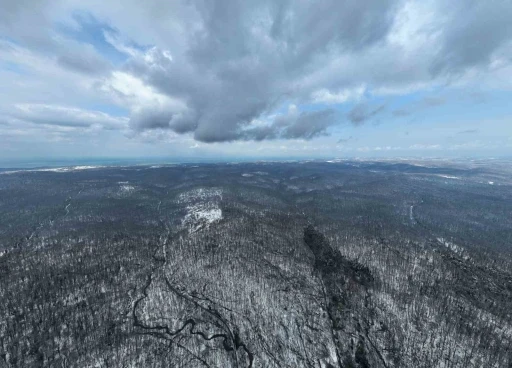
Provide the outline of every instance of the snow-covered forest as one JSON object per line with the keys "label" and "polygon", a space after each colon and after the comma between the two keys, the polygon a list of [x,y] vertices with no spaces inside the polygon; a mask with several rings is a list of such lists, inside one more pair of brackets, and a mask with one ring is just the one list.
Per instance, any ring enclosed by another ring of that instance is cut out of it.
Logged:
{"label": "snow-covered forest", "polygon": [[332,160],[306,162],[70,168],[0,172],[0,367],[370,367],[512,367],[512,171],[508,162],[373,162]]}

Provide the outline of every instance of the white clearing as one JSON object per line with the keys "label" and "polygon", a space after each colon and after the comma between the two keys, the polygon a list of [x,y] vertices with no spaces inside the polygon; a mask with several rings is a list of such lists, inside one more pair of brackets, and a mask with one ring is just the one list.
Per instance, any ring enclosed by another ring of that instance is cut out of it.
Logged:
{"label": "white clearing", "polygon": [[190,233],[195,232],[205,227],[209,227],[213,223],[217,222],[223,218],[221,208],[219,207],[219,203],[222,198],[222,193],[220,189],[200,188],[178,195],[178,203],[185,203],[187,212],[182,221],[182,226],[188,228]]}
{"label": "white clearing", "polygon": [[214,206],[209,208],[209,204],[204,205],[199,203],[198,205],[188,206],[186,211],[188,212],[185,216],[182,221],[182,225],[190,227],[192,231],[196,231],[204,226],[208,226],[212,223],[221,219],[222,219],[222,210],[219,208]]}
{"label": "white clearing", "polygon": [[120,187],[120,191],[123,192],[127,193],[132,191],[136,188],[134,186],[128,185],[121,185]]}

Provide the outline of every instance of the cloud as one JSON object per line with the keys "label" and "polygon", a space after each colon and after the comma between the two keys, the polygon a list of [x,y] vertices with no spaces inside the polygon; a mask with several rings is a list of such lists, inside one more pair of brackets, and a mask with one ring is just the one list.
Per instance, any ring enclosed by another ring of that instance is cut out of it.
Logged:
{"label": "cloud", "polygon": [[478,130],[476,129],[467,129],[469,130],[464,130],[457,133],[459,134],[473,134],[478,132]]}
{"label": "cloud", "polygon": [[414,102],[409,104],[407,107],[398,109],[392,111],[392,115],[396,117],[402,117],[409,116],[427,109],[433,108],[444,105],[448,102],[445,98],[438,96],[426,96]]}
{"label": "cloud", "polygon": [[346,89],[336,92],[334,91],[332,92],[326,89],[323,89],[313,92],[312,96],[311,96],[314,103],[337,104],[343,103],[352,100],[356,100],[360,99],[363,95],[366,87],[362,86],[357,88],[351,89]]}
{"label": "cloud", "polygon": [[[383,96],[399,96],[434,90],[440,86],[478,82],[497,69],[505,73],[511,68],[512,6],[508,1],[485,2],[473,0],[465,2],[390,0],[335,0],[259,1],[219,0],[215,1],[181,0],[163,3],[126,0],[121,3],[95,0],[82,4],[72,0],[30,3],[26,0],[5,0],[0,17],[0,56],[27,68],[33,75],[10,80],[0,91],[9,95],[0,107],[20,119],[40,124],[82,127],[96,125],[111,129],[130,129],[133,137],[167,137],[183,134],[185,138],[205,142],[256,141],[282,139],[314,139],[330,133],[334,125],[350,122],[357,127],[384,112],[384,106],[376,103]],[[439,96],[428,96],[414,104],[391,111],[394,117],[406,116],[418,110],[449,103]],[[339,104],[356,104],[344,119],[335,113]],[[104,111],[89,111],[63,106],[101,106]],[[126,118],[112,117],[106,111],[119,107]],[[512,86],[508,78],[499,78],[502,83]],[[288,105],[298,106],[286,112]]]}
{"label": "cloud", "polygon": [[121,39],[120,35],[112,30],[103,30],[103,37],[107,43],[114,47],[117,51],[125,54],[131,56],[136,56],[140,55],[141,51],[140,47],[136,45],[130,45],[130,43],[126,41]]}
{"label": "cloud", "polygon": [[336,118],[334,110],[330,109],[326,109],[315,111],[308,111],[298,112],[296,105],[291,105],[287,113],[276,116],[270,124],[247,128],[239,132],[240,136],[247,140],[254,140],[259,141],[267,139],[303,139],[308,140],[326,134],[327,129],[332,125],[336,123]]}
{"label": "cloud", "polygon": [[384,110],[384,105],[371,106],[366,103],[359,103],[355,107],[351,109],[347,115],[348,119],[355,125],[359,125],[364,124],[368,120],[374,117],[378,114]]}
{"label": "cloud", "polygon": [[18,104],[15,111],[12,114],[14,118],[37,124],[77,128],[83,128],[97,126],[106,129],[121,129],[126,127],[127,123],[127,118],[113,117],[103,112],[86,110],[70,107],[41,104]]}
{"label": "cloud", "polygon": [[324,109],[324,110],[309,112],[303,112],[299,114],[294,114],[276,120],[274,124],[276,128],[281,129],[279,136],[280,138],[291,139],[296,139],[300,138],[305,139],[310,139],[324,134],[329,126],[335,123],[334,115],[334,111],[330,109]]}
{"label": "cloud", "polygon": [[188,21],[197,31],[189,34],[184,50],[171,51],[161,48],[153,48],[148,56],[134,56],[127,64],[125,72],[140,79],[160,93],[184,102],[188,112],[174,124],[166,124],[176,114],[170,111],[144,120],[138,111],[134,120],[139,130],[166,127],[188,133],[190,128],[196,140],[206,142],[232,141],[238,139],[288,138],[301,137],[308,139],[317,136],[326,130],[328,113],[302,114],[283,128],[278,123],[270,128],[248,129],[253,120],[267,117],[271,112],[283,104],[299,102],[311,98],[316,103],[340,103],[360,96],[364,90],[360,87],[322,89],[322,83],[315,83],[306,89],[299,87],[300,80],[330,60],[332,52],[355,52],[382,41],[393,22],[394,1],[375,1],[364,5],[356,1],[349,1],[346,8],[336,1],[325,1],[320,4],[305,1],[301,3],[283,2],[277,5],[269,1],[249,3],[234,1],[220,1],[207,5],[201,2],[192,2],[197,17],[191,20],[184,17],[184,29]]}
{"label": "cloud", "polygon": [[488,65],[499,49],[509,43],[512,36],[512,1],[485,1],[472,0],[457,2],[446,2],[437,9],[444,19],[441,37],[441,46],[432,62],[431,69],[432,73],[462,72],[466,68],[481,65]]}
{"label": "cloud", "polygon": [[169,106],[160,107],[144,108],[132,114],[129,123],[131,128],[137,131],[141,131],[149,129],[170,129],[177,133],[185,133],[193,131],[196,127],[196,121],[190,113],[186,111],[179,111]]}
{"label": "cloud", "polygon": [[103,74],[112,68],[112,65],[104,59],[88,48],[85,48],[78,52],[71,52],[57,56],[57,63],[65,68],[79,73],[90,74],[90,75]]}
{"label": "cloud", "polygon": [[438,150],[443,148],[438,144],[415,144],[410,146],[409,145],[409,149],[414,150]]}
{"label": "cloud", "polygon": [[352,140],[354,138],[351,136],[347,138],[340,138],[337,142],[338,144],[342,143],[346,143]]}

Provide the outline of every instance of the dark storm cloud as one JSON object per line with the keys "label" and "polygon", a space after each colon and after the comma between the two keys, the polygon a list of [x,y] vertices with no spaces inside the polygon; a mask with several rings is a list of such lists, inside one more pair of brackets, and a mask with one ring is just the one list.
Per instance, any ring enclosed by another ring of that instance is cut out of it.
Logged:
{"label": "dark storm cloud", "polygon": [[359,125],[363,124],[368,120],[374,117],[378,114],[384,110],[384,105],[375,106],[371,106],[365,103],[360,103],[350,110],[350,111],[347,115],[348,119],[355,125]]}

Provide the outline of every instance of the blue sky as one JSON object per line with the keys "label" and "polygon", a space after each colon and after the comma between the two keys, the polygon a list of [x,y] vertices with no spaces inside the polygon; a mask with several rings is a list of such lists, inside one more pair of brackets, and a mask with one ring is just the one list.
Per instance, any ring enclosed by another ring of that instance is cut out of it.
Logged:
{"label": "blue sky", "polygon": [[0,159],[12,161],[31,158],[130,157],[256,158],[261,157],[478,157],[512,156],[512,24],[512,2],[421,1],[389,0],[372,2],[323,0],[319,2],[304,0],[290,2],[218,0],[206,3],[198,1],[127,1],[120,4],[96,0],[85,3],[72,0],[40,2],[6,0],[0,21]]}

